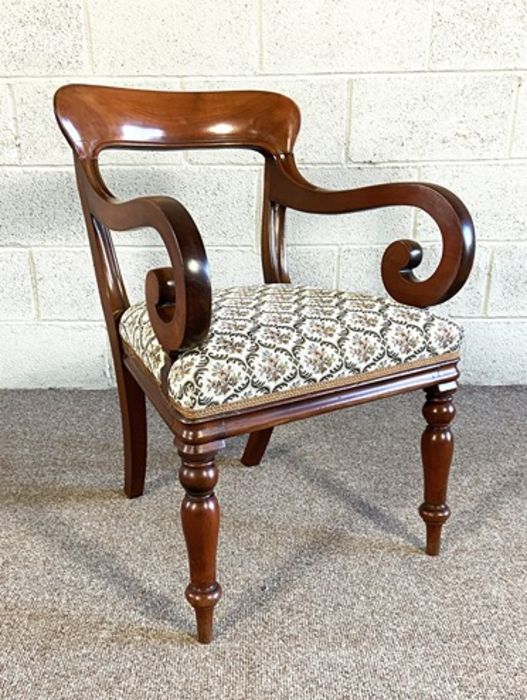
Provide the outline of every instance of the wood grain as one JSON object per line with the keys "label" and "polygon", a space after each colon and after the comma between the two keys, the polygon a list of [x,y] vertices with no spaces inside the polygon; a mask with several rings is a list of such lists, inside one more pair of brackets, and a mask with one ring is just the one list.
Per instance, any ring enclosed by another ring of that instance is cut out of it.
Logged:
{"label": "wood grain", "polygon": [[[287,208],[318,214],[357,212],[389,206],[414,206],[428,213],[437,222],[444,245],[438,268],[424,281],[414,275],[423,254],[415,240],[393,241],[383,256],[382,275],[388,293],[402,303],[420,307],[444,302],[459,291],[470,273],[475,251],[474,229],[469,213],[458,197],[440,186],[416,182],[387,184],[340,191],[326,190],[308,182],[298,171],[292,152],[300,125],[300,112],[292,100],[280,94],[258,91],[202,92],[161,92],[83,85],[67,85],[55,94],[55,112],[60,128],[72,148],[77,182],[113,357],[121,407],[125,453],[125,493],[131,498],[143,493],[147,445],[145,396],[151,401],[174,434],[182,462],[179,477],[185,492],[181,513],[189,559],[190,581],[185,593],[196,614],[199,641],[209,643],[213,635],[213,610],[222,593],[215,574],[220,512],[214,489],[219,475],[214,459],[227,437],[251,433],[243,458],[245,465],[259,463],[275,426],[419,389],[428,391],[424,414],[428,424],[423,436],[424,501],[419,511],[427,526],[427,553],[438,554],[441,528],[449,513],[445,498],[452,448],[453,389],[447,386],[458,379],[457,359],[441,359],[425,367],[396,369],[389,376],[361,378],[333,388],[323,387],[307,395],[292,397],[270,396],[270,402],[195,420],[184,417],[168,395],[166,377],[180,350],[194,347],[208,335],[211,319],[212,296],[207,256],[200,234],[192,216],[180,202],[170,197],[142,197],[121,203],[106,186],[99,170],[98,155],[106,148],[169,149],[228,147],[257,149],[265,157],[261,246],[263,278],[266,283],[289,283],[285,236]],[[129,304],[112,239],[113,233],[141,227],[155,228],[166,248],[171,265],[149,271],[144,284],[149,320],[168,358],[159,383],[135,355],[128,353],[119,336],[119,319]]]}

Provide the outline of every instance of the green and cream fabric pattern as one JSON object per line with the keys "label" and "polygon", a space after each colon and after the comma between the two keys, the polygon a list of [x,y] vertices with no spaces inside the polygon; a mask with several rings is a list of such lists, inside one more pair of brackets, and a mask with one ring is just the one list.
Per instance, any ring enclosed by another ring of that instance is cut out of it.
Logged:
{"label": "green and cream fabric pattern", "polygon": [[[456,357],[463,331],[453,321],[433,314],[428,310],[405,306],[388,299],[364,294],[283,284],[230,288],[214,291],[211,327],[207,338],[193,349],[181,352],[171,367],[168,377],[169,396],[184,415],[196,417],[234,410],[238,407],[279,399],[279,392],[300,395],[328,386],[355,382],[377,374],[388,375],[405,367],[432,364],[443,356]],[[166,357],[152,329],[145,304],[139,302],[125,311],[120,322],[120,333],[124,342],[143,362],[159,381]]]}

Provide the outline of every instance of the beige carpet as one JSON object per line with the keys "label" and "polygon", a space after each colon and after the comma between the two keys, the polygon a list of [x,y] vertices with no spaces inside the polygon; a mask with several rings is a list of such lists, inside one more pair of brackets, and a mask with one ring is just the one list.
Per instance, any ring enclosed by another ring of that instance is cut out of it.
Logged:
{"label": "beige carpet", "polygon": [[142,498],[128,502],[122,495],[119,417],[114,392],[0,392],[0,591],[0,697],[11,699],[191,698],[262,699],[417,698],[526,699],[527,693],[527,531],[526,442],[527,388],[464,389],[458,394],[457,447],[449,500],[454,515],[446,528],[442,555],[434,560],[421,552],[425,528],[415,511],[422,495],[418,445],[422,424],[419,393],[277,429],[263,466],[250,470],[239,465],[242,441],[231,441],[221,462],[218,494],[224,510],[218,564],[225,595],[217,610],[216,641],[206,648],[193,641],[194,615],[182,596],[188,570],[179,521],[181,490],[176,478],[176,456],[167,429],[152,415],[147,490]]}

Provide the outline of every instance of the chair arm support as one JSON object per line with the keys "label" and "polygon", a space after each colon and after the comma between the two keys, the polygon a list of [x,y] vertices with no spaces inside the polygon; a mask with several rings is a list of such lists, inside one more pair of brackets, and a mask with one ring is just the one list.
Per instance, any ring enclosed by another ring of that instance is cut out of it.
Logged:
{"label": "chair arm support", "polygon": [[211,316],[211,289],[207,257],[201,237],[194,221],[184,206],[173,198],[158,196],[142,197],[127,201],[118,201],[106,187],[99,173],[96,160],[76,160],[76,171],[85,210],[89,215],[109,229],[122,231],[151,226],[162,238],[170,259],[171,267],[150,270],[147,274],[145,286],[146,304],[153,329],[164,350],[169,353],[194,346],[208,334]]}
{"label": "chair arm support", "polygon": [[382,261],[382,277],[386,290],[396,300],[404,304],[421,307],[439,304],[454,296],[463,287],[472,267],[475,250],[474,228],[469,212],[459,198],[446,189],[433,184],[414,182],[377,185],[349,190],[327,190],[311,185],[298,171],[291,155],[275,162],[271,179],[270,197],[274,202],[304,212],[333,214],[354,212],[392,206],[410,206],[422,209],[432,217],[440,229],[443,246],[441,259],[434,273],[425,280],[419,280],[412,272],[422,261],[422,248],[416,241],[407,239],[394,241],[385,251]]}

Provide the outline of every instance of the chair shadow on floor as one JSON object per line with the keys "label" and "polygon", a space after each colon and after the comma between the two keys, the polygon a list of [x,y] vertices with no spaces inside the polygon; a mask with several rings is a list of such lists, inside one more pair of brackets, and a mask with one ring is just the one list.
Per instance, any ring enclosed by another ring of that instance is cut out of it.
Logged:
{"label": "chair shadow on floor", "polygon": [[[316,465],[302,459],[301,466],[297,466],[300,461],[300,457],[293,467],[296,475],[310,486],[316,488],[321,489],[328,500],[338,500],[345,506],[350,517],[356,514],[373,524],[375,528],[389,535],[394,535],[413,546],[410,550],[407,545],[401,542],[401,549],[406,554],[423,550],[424,536],[422,541],[397,518],[392,514],[371,503],[357,493],[351,490],[348,485],[340,479],[336,478],[326,471],[317,468]],[[390,550],[393,551],[393,541],[390,545]]]}
{"label": "chair shadow on floor", "polygon": [[[125,564],[104,548],[104,543],[88,539],[79,527],[56,512],[48,512],[46,506],[69,505],[76,502],[108,503],[122,498],[120,490],[73,487],[35,489],[34,485],[21,504],[39,508],[38,534],[57,546],[68,560],[94,575],[144,617],[147,627],[154,626],[148,633],[154,638],[159,633],[167,642],[182,643],[193,643],[191,609],[186,615],[176,604],[175,597],[178,593],[178,586],[174,587],[174,596],[168,596],[145,586],[144,582]],[[256,585],[246,586],[236,597],[225,611],[218,610],[218,633],[225,634],[270,605],[283,592],[295,584],[313,567],[335,550],[335,535],[333,531],[323,530],[296,548],[289,558],[261,577]],[[346,502],[364,517],[379,519],[377,511],[361,500],[347,494]],[[121,622],[119,626],[121,637],[131,638],[144,635],[145,624]],[[153,490],[177,480],[174,474],[168,471],[154,480]],[[323,479],[324,488],[333,498],[337,491],[342,496],[340,487],[330,479]],[[244,469],[237,459],[226,457],[223,461],[223,468]],[[314,467],[309,470],[309,480],[313,480],[315,475]],[[318,486],[320,486],[320,474],[316,473]],[[381,521],[387,528],[391,522]],[[171,631],[167,636],[167,626]],[[156,628],[161,623],[163,628]]]}
{"label": "chair shadow on floor", "polygon": [[10,488],[3,489],[0,494],[0,504],[6,506],[13,505],[26,506],[65,505],[76,503],[105,503],[123,499],[121,490],[117,488],[82,487],[73,485],[53,486],[42,485],[38,486],[33,482],[28,484],[22,483],[16,485],[16,489]]}
{"label": "chair shadow on floor", "polygon": [[[78,527],[54,513],[46,513],[46,506],[77,503],[106,503],[123,498],[120,488],[81,487],[70,484],[64,486],[26,485],[18,483],[15,489],[7,489],[0,497],[2,503],[42,508],[41,516],[38,520],[39,534],[58,546],[68,559],[94,574],[152,624],[161,623],[163,627],[147,631],[154,639],[159,633],[166,642],[193,643],[191,610],[186,614],[175,605],[176,586],[171,597],[147,587],[126,565],[119,561],[98,542],[86,538]],[[260,579],[256,585],[246,586],[224,613],[218,608],[218,633],[225,634],[272,603],[280,594],[297,583],[313,566],[319,564],[335,547],[335,533],[324,529],[311,539],[295,549],[289,558]],[[352,520],[351,529],[356,524],[355,515],[371,523],[378,530],[411,544],[394,545],[393,538],[383,550],[406,554],[420,554],[424,543],[396,517],[373,504],[349,488],[342,480],[304,460],[300,464],[291,458],[289,446],[287,450],[278,443],[269,450],[268,459],[275,460],[289,454],[296,477],[320,492],[324,498],[341,502]],[[497,508],[506,507],[508,499],[517,493],[517,477],[512,475],[501,486],[480,497],[479,503],[483,508],[474,505],[456,514],[449,529],[451,535],[465,540],[495,514]],[[176,469],[163,468],[149,480],[146,495],[177,483]],[[145,635],[145,624],[131,622],[122,626],[121,636],[131,637]],[[245,469],[237,459],[227,454],[220,461],[220,469]],[[166,461],[164,450],[162,455],[157,454],[155,464]],[[474,520],[473,512],[490,514]],[[260,477],[265,478],[265,462],[257,468],[264,472]]]}
{"label": "chair shadow on floor", "polygon": [[[328,530],[323,529],[316,535],[296,549],[292,556],[258,581],[256,586],[247,587],[237,596],[236,603],[223,616],[218,612],[217,627],[220,634],[246,621],[249,609],[252,618],[258,609],[259,611],[270,605],[279,595],[290,587],[295,586],[311,567],[319,565],[326,557],[334,555],[338,540],[332,527]],[[392,539],[382,551],[398,552],[403,551],[405,555],[421,554],[423,544],[398,520],[349,490],[344,490],[341,483],[304,462],[301,467],[295,468],[295,474],[311,485],[323,490],[330,499],[339,498],[348,508],[350,517],[356,514],[374,523],[377,528],[385,532],[396,535],[411,542],[413,546],[409,547],[403,543],[395,547]],[[268,453],[272,459],[280,448],[276,447]],[[234,466],[234,460],[228,460],[228,466]],[[263,464],[258,468],[266,469]]]}
{"label": "chair shadow on floor", "polygon": [[[218,609],[217,627],[220,634],[246,620],[249,609],[252,617],[255,612],[269,606],[276,597],[291,586],[297,585],[300,577],[305,574],[309,568],[320,563],[329,553],[334,553],[336,541],[334,530],[322,530],[308,542],[297,548],[293,555],[272,572],[260,579],[258,585],[247,588],[237,596],[236,604],[227,611],[223,617]],[[387,552],[402,552],[406,555],[421,555],[423,548],[424,537],[422,542],[397,518],[373,505],[357,494],[344,487],[343,483],[302,460],[302,466],[294,467],[295,475],[313,487],[322,490],[327,498],[340,500],[348,508],[350,518],[357,514],[375,525],[377,529],[410,542],[411,546],[406,544],[394,545],[393,540],[381,549]],[[275,459],[290,452],[290,447],[282,449],[276,444],[268,451],[268,459]],[[227,468],[243,468],[237,459],[222,458],[220,465]],[[255,468],[265,470],[265,463]]]}
{"label": "chair shadow on floor", "polygon": [[[468,506],[453,513],[448,529],[453,544],[465,543],[486,525],[492,522],[496,522],[501,512],[510,513],[511,501],[515,499],[527,500],[527,494],[525,474],[520,470],[509,475],[498,488],[494,485],[484,493],[477,496],[477,500],[469,502]],[[522,497],[522,487],[525,492]]]}
{"label": "chair shadow on floor", "polygon": [[[82,530],[69,520],[60,517],[56,512],[48,513],[43,508],[38,518],[38,536],[45,538],[62,552],[68,560],[78,566],[81,571],[86,570],[101,580],[138,612],[150,622],[157,621],[169,626],[174,631],[174,641],[180,641],[192,638],[190,634],[192,629],[191,618],[183,617],[175,607],[173,598],[147,587],[143,581],[135,575],[129,567],[115,558],[114,554],[104,550],[103,542],[91,540],[84,536]],[[129,637],[144,635],[144,624],[140,622],[121,623],[129,630]],[[123,534],[123,547],[134,546],[132,542]],[[167,629],[163,629],[162,634],[166,638]]]}
{"label": "chair shadow on floor", "polygon": [[330,551],[334,551],[335,537],[332,531],[324,531],[319,534],[300,547],[284,562],[274,568],[272,572],[259,578],[257,583],[245,587],[241,592],[237,593],[235,601],[223,615],[218,607],[217,629],[219,636],[247,621],[248,617],[254,618],[257,611],[262,610],[271,605],[278,596],[289,588],[298,584],[310,568],[321,563]]}

